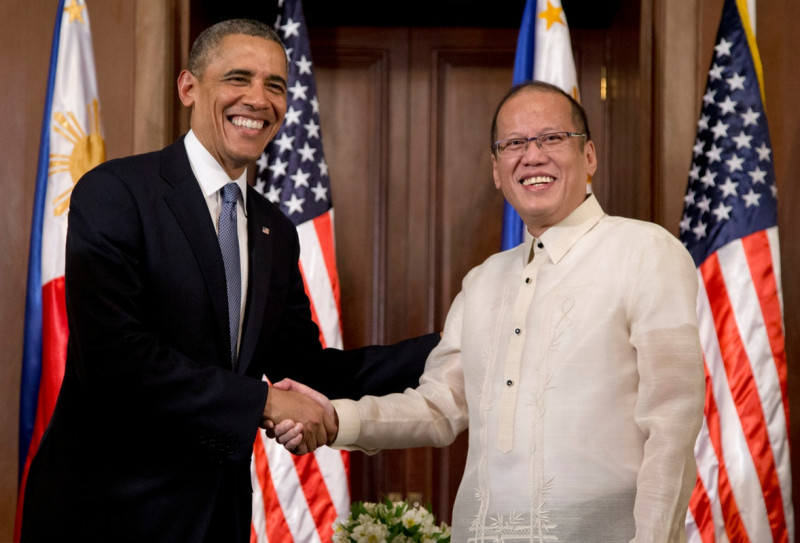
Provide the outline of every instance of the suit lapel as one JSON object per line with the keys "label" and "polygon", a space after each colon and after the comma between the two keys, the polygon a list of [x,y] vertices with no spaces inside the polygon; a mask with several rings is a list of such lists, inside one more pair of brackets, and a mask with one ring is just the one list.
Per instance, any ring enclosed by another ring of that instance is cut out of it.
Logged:
{"label": "suit lapel", "polygon": [[264,197],[248,186],[248,196],[247,201],[249,260],[248,291],[242,337],[240,348],[238,371],[244,373],[251,362],[259,336],[263,320],[260,316],[265,309],[269,287],[272,256],[272,244],[269,227],[269,218],[264,210],[264,206],[256,205],[256,199]]}
{"label": "suit lapel", "polygon": [[198,182],[191,169],[182,138],[162,151],[162,160],[161,176],[168,186],[164,192],[166,202],[176,218],[195,254],[196,262],[204,277],[207,293],[214,308],[220,335],[220,360],[229,360],[229,340],[221,340],[229,337],[227,299],[224,266],[214,225],[210,218],[208,208]]}

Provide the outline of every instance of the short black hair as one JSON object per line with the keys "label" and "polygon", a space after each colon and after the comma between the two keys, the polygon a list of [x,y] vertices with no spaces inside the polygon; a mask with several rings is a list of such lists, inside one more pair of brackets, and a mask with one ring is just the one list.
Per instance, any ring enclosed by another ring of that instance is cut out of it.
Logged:
{"label": "short black hair", "polygon": [[591,137],[586,112],[579,102],[572,96],[559,87],[555,85],[539,80],[533,80],[520,83],[512,87],[499,102],[494,114],[491,127],[491,139],[490,143],[494,151],[494,143],[497,138],[497,119],[499,112],[502,107],[509,99],[523,91],[528,89],[532,89],[564,96],[570,102],[572,117],[576,125],[576,129],[581,133],[586,134],[586,141],[590,141]]}
{"label": "short black hair", "polygon": [[[223,38],[232,35],[248,35],[262,38],[278,43],[285,51],[285,47],[275,29],[260,21],[252,19],[229,19],[217,23],[206,29],[197,37],[192,46],[189,57],[188,69],[196,78],[201,78],[209,62],[211,56]],[[287,60],[287,73],[288,71],[288,58]]]}

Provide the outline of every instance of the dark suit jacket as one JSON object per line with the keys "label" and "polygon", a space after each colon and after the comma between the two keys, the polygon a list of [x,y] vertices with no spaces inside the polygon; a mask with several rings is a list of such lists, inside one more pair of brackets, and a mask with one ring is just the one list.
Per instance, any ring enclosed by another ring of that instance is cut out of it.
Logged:
{"label": "dark suit jacket", "polygon": [[298,267],[299,245],[295,227],[278,209],[250,187],[248,193],[249,284],[237,372],[230,369],[227,305],[224,267],[213,223],[181,140],[158,152],[106,162],[83,176],[72,193],[66,252],[66,301],[70,332],[65,376],[53,417],[29,471],[23,514],[23,541],[118,541],[155,542],[248,541],[251,508],[250,455],[268,392],[262,374],[276,381],[288,375],[333,397],[359,397],[366,393],[381,394],[417,385],[427,353],[439,339],[433,334],[391,346],[344,351],[321,348]]}

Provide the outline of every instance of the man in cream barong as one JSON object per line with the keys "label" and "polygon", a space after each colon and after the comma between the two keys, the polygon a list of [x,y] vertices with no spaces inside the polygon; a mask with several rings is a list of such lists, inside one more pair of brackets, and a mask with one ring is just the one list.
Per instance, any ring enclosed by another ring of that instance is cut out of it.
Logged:
{"label": "man in cream barong", "polygon": [[[695,310],[698,285],[695,266],[688,252],[674,236],[656,224],[606,215],[594,195],[586,195],[586,181],[598,166],[584,110],[574,99],[550,83],[530,82],[515,86],[500,102],[492,125],[493,181],[524,221],[529,235],[520,246],[494,255],[468,273],[446,319],[441,342],[430,354],[418,387],[400,394],[332,402],[339,425],[333,446],[370,452],[380,449],[449,445],[462,430],[470,428],[467,463],[453,509],[452,542],[669,542],[686,540],[684,521],[696,476],[693,448],[703,418],[704,374]],[[276,433],[289,450],[299,443],[296,426],[287,433],[285,424]],[[286,381],[282,386],[316,395],[301,384]]]}

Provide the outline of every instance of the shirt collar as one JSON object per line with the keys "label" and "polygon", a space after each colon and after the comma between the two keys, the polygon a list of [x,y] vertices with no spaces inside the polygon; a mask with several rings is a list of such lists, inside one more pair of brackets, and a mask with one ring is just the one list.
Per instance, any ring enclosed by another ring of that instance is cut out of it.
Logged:
{"label": "shirt collar", "polygon": [[[559,223],[547,229],[537,241],[541,241],[549,257],[554,263],[558,263],[577,241],[597,223],[605,214],[594,194],[590,194],[572,213]],[[524,254],[527,261],[534,239],[526,230],[526,250]]]}
{"label": "shirt collar", "polygon": [[204,196],[208,197],[219,192],[222,187],[234,180],[239,187],[242,195],[243,207],[246,211],[247,180],[246,169],[237,179],[232,180],[212,155],[202,144],[190,128],[184,139],[184,143],[192,170],[199,183]]}

